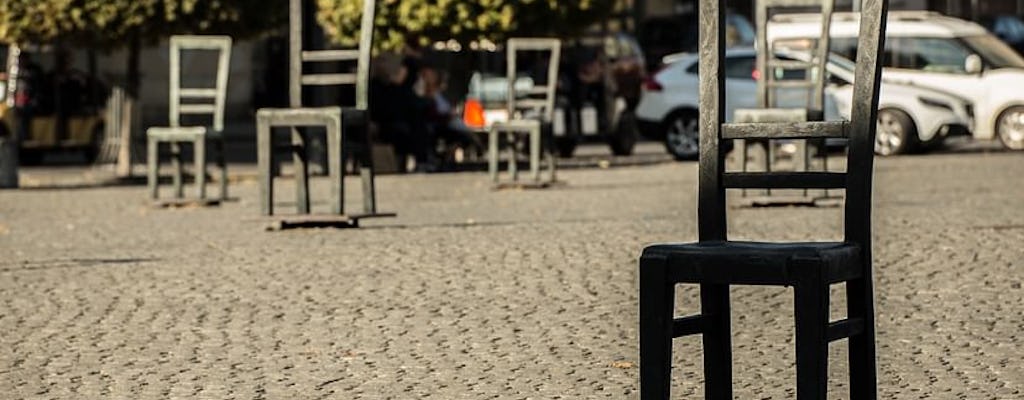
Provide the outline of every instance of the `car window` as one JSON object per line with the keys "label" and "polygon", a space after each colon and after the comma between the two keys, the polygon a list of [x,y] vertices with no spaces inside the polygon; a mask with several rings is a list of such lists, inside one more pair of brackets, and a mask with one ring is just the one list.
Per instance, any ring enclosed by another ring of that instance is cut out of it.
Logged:
{"label": "car window", "polygon": [[755,56],[743,56],[739,57],[726,57],[726,77],[728,78],[753,80],[753,72],[755,68],[756,60]]}
{"label": "car window", "polygon": [[[745,55],[743,56],[727,56],[725,64],[725,73],[727,78],[732,79],[742,79],[753,80],[753,73],[755,68],[756,60],[755,56],[751,55]],[[687,74],[699,74],[699,62],[695,62],[686,68]]]}
{"label": "car window", "polygon": [[982,35],[968,36],[961,38],[961,42],[971,51],[979,55],[987,68],[1024,68],[1024,59],[1010,47],[996,37],[988,34]]}
{"label": "car window", "polygon": [[892,53],[891,65],[898,68],[919,70],[933,72],[956,73],[965,73],[965,59],[972,53],[956,40],[949,38],[929,38],[899,37],[887,39],[887,48],[891,47]]}

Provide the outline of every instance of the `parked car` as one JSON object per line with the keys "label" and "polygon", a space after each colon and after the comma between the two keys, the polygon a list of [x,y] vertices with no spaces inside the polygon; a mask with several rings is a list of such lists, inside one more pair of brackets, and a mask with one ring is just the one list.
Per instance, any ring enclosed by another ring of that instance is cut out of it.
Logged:
{"label": "parked car", "polygon": [[[879,154],[887,155],[911,150],[916,143],[935,144],[948,135],[968,132],[972,124],[970,103],[946,92],[885,81],[881,85],[879,107],[880,132],[876,150]],[[666,56],[667,67],[647,81],[637,115],[641,132],[653,138],[664,140],[667,151],[679,160],[694,159],[699,155],[698,110],[698,58],[695,53]],[[735,48],[726,52],[726,117],[729,122],[737,108],[757,108],[756,51],[752,48]],[[826,65],[829,75],[824,106],[825,120],[837,120],[849,117],[852,106],[852,88],[853,62],[836,56]],[[777,93],[778,105],[785,107],[803,107],[806,103],[807,90],[781,90]],[[785,52],[778,56],[808,60],[810,56],[800,52]],[[787,79],[799,79],[793,75]]]}
{"label": "parked car", "polygon": [[988,29],[994,35],[1005,42],[1012,47],[1020,54],[1024,54],[1024,23],[1019,16],[1002,14],[1004,15],[994,15],[981,17],[978,22]]}
{"label": "parked car", "polygon": [[[973,103],[976,123],[973,130],[973,138],[982,140],[999,139],[1007,149],[1024,150],[1024,86],[1024,59],[1011,48],[977,24],[931,12],[914,12],[894,11],[888,15],[883,77],[890,82],[894,81],[956,93]],[[787,14],[774,17],[768,27],[768,39],[775,43],[787,40],[809,42],[819,35],[821,14]],[[833,51],[854,60],[859,29],[859,16],[851,13],[838,13],[833,16],[831,27],[831,46]]]}
{"label": "parked car", "polygon": [[[884,156],[923,151],[941,146],[947,137],[969,135],[973,127],[973,107],[969,101],[952,93],[883,80],[880,88],[878,118],[875,145],[875,153]],[[846,120],[851,118],[853,98],[853,83],[855,75],[855,62],[832,53],[826,68],[827,75],[826,98],[834,104],[832,111],[837,112],[839,117]],[[778,53],[781,58],[811,61],[811,55],[806,52],[783,52]],[[795,79],[801,79],[804,71],[786,71]]]}
{"label": "parked car", "polygon": [[[635,39],[624,33],[605,35],[585,37],[563,43],[554,115],[553,132],[557,153],[563,157],[571,157],[580,141],[593,139],[606,140],[615,155],[631,155],[639,134],[632,114],[640,98],[640,88],[646,72],[643,53]],[[507,120],[508,116],[505,107],[507,81],[504,73],[477,71],[472,75],[463,111],[465,124],[478,129],[486,129],[494,122]],[[535,77],[524,74],[515,81],[516,92],[525,95],[537,84],[543,86],[544,75]]]}

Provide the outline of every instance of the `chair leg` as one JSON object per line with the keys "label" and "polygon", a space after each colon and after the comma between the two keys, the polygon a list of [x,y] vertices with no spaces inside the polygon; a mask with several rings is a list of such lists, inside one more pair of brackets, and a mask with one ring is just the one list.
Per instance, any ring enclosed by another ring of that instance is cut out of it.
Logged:
{"label": "chair leg", "polygon": [[530,130],[529,135],[530,170],[530,174],[531,180],[535,183],[540,182],[540,167],[541,145],[541,128],[539,124]]}
{"label": "chair leg", "polygon": [[731,331],[729,286],[720,284],[702,284],[700,288],[701,304],[701,314],[708,320],[703,338],[705,386],[706,398],[710,400],[732,400],[732,382]]}
{"label": "chair leg", "polygon": [[355,133],[361,140],[360,151],[355,156],[359,163],[359,171],[362,184],[364,209],[364,212],[368,214],[375,214],[377,211],[375,180],[375,167],[373,157],[373,142],[368,132],[368,125],[361,123],[358,129]]}
{"label": "chair leg", "polygon": [[151,198],[154,200],[158,199],[158,187],[159,155],[158,151],[159,141],[152,138],[147,138],[147,182]]}
{"label": "chair leg", "polygon": [[227,201],[228,197],[228,175],[226,165],[226,145],[224,137],[216,140],[217,154],[218,154],[216,162],[220,172],[220,185],[219,190],[221,201]]}
{"label": "chair leg", "polygon": [[508,168],[509,173],[513,182],[518,182],[518,165],[517,165],[519,138],[517,134],[513,132],[509,136],[509,148],[510,158]]}
{"label": "chair leg", "polygon": [[797,400],[812,400],[825,399],[827,395],[828,344],[827,331],[829,320],[829,288],[827,284],[821,281],[806,279],[794,285],[795,300],[796,349],[797,369]]}
{"label": "chair leg", "polygon": [[298,214],[309,214],[310,210],[308,168],[308,164],[307,160],[308,156],[308,137],[299,128],[291,127],[292,135],[292,143],[294,147],[293,156],[293,160],[295,172],[296,205]]}
{"label": "chair leg", "polygon": [[641,398],[647,400],[669,400],[671,383],[671,359],[673,334],[672,323],[674,316],[674,285],[669,283],[666,266],[664,260],[640,260],[640,291],[639,295],[640,311],[640,388]]}
{"label": "chair leg", "polygon": [[498,133],[495,129],[488,130],[488,171],[492,183],[498,183],[498,160],[499,156],[498,151]]}
{"label": "chair leg", "polygon": [[862,333],[850,337],[848,344],[850,376],[850,399],[855,400],[875,400],[877,396],[877,386],[875,344],[875,328],[874,323],[872,285],[870,279],[862,279],[854,281],[847,282],[847,298],[848,318],[863,318],[864,326]]}
{"label": "chair leg", "polygon": [[206,197],[206,142],[205,138],[199,138],[193,142],[194,152],[194,170],[195,182],[197,189],[197,195],[200,200],[204,200]]}
{"label": "chair leg", "polygon": [[260,197],[260,202],[261,214],[267,216],[272,215],[273,211],[273,179],[274,175],[273,166],[274,162],[272,133],[269,121],[260,115],[257,119],[257,159],[259,175]]}
{"label": "chair leg", "polygon": [[177,142],[172,142],[170,145],[171,149],[173,174],[172,179],[172,184],[175,198],[184,198],[183,180],[182,178],[183,174],[182,157],[181,145]]}

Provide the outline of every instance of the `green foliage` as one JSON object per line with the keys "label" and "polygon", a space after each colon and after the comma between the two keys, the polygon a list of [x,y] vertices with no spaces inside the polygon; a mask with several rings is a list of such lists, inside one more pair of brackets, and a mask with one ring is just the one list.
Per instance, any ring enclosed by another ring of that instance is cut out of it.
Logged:
{"label": "green foliage", "polygon": [[[454,39],[461,41],[486,39],[497,42],[511,36],[554,36],[565,37],[575,35],[608,15],[616,4],[614,0],[378,0],[375,22],[375,48],[383,50],[396,50],[408,41],[424,43],[432,41]],[[355,45],[358,40],[362,0],[316,0],[319,8],[318,19],[333,40],[344,45]]]}
{"label": "green foliage", "polygon": [[16,42],[44,42],[61,41],[95,45],[120,45],[136,36],[149,41],[174,33],[223,33],[241,36],[252,34],[286,23],[286,0],[0,0],[0,40]]}

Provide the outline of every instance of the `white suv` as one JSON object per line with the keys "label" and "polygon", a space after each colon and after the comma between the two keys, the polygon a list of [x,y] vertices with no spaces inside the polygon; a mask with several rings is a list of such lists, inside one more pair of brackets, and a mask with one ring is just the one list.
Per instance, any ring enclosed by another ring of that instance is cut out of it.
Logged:
{"label": "white suv", "polygon": [[[876,153],[883,155],[896,154],[913,150],[916,144],[922,145],[919,149],[941,142],[946,136],[967,133],[973,124],[970,104],[962,98],[942,91],[883,81],[880,89],[879,110],[879,130],[876,136]],[[636,112],[637,120],[642,133],[653,138],[665,140],[666,149],[678,160],[693,159],[698,156],[698,58],[695,53],[665,56],[666,67],[648,80]],[[755,60],[757,54],[753,48],[734,48],[726,51],[726,118],[730,121],[736,108],[757,108]],[[828,120],[849,119],[852,106],[853,62],[833,54],[827,64],[828,82],[826,89],[824,116]],[[807,90],[778,90],[777,95],[778,105],[785,107],[798,107],[806,105]],[[797,51],[777,52],[780,57],[807,60],[809,54]],[[782,79],[803,79],[791,74],[803,71],[788,71],[783,73]]]}
{"label": "white suv", "polygon": [[[938,89],[955,93],[968,99],[974,105],[975,121],[973,136],[977,139],[998,139],[1009,149],[1024,150],[1024,59],[1012,49],[977,24],[931,12],[907,12],[895,11],[889,13],[886,36],[883,78],[888,81]],[[769,43],[803,42],[811,44],[820,33],[821,14],[784,14],[773,17],[768,26]],[[859,15],[851,13],[836,13],[832,17],[830,46],[835,53],[854,60],[859,27]]]}

